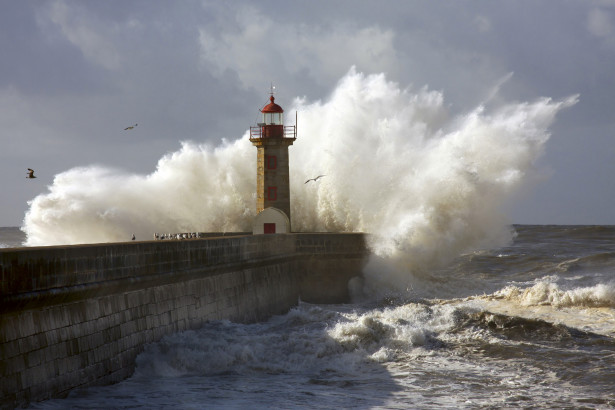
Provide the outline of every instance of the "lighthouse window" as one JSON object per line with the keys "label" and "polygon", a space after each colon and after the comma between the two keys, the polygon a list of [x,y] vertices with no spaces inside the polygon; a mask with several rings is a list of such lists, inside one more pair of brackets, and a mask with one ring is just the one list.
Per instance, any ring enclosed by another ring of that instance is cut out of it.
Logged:
{"label": "lighthouse window", "polygon": [[277,200],[277,187],[268,187],[267,195],[267,200],[273,201]]}
{"label": "lighthouse window", "polygon": [[277,157],[272,155],[268,155],[267,157],[266,155],[266,168],[269,169],[276,169],[277,167]]}
{"label": "lighthouse window", "polygon": [[282,125],[282,114],[280,113],[264,113],[264,123],[270,125],[272,124],[277,125]]}

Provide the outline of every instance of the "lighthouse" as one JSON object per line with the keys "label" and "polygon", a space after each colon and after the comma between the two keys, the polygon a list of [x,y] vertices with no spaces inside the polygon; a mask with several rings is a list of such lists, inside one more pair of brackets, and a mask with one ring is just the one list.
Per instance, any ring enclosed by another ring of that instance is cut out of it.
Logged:
{"label": "lighthouse", "polygon": [[269,103],[259,110],[262,114],[262,121],[255,126],[250,127],[250,142],[257,147],[257,165],[256,210],[257,214],[253,229],[254,233],[279,233],[290,232],[291,215],[290,210],[289,165],[288,147],[296,140],[296,126],[285,126],[283,120],[284,109],[276,103],[272,92],[269,99]]}

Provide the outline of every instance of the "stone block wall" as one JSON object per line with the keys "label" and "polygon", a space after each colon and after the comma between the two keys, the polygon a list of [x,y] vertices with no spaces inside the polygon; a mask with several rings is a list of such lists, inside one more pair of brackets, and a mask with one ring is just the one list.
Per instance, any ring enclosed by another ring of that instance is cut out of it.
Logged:
{"label": "stone block wall", "polygon": [[312,302],[334,303],[348,300],[347,281],[359,274],[368,254],[362,234],[287,234],[232,237],[178,241],[161,241],[73,246],[8,249],[0,250],[0,406],[8,408],[54,397],[60,397],[77,387],[118,382],[132,374],[136,357],[147,343],[158,341],[166,334],[199,327],[209,320],[226,319],[239,322],[253,322],[286,312],[300,299]]}

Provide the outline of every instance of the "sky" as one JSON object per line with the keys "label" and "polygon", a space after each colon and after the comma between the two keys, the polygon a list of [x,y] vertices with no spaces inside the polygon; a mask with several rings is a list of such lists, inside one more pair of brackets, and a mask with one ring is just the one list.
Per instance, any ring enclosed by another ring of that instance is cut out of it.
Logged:
{"label": "sky", "polygon": [[[47,191],[57,174],[76,167],[102,165],[141,175],[151,174],[162,156],[180,149],[182,140],[217,146],[243,137],[249,126],[254,125],[274,83],[276,101],[284,106],[299,98],[310,102],[328,99],[349,69],[368,75],[382,73],[402,89],[427,89],[441,92],[452,115],[468,112],[485,101],[523,102],[545,97],[560,100],[578,95],[578,102],[557,115],[543,154],[533,165],[539,179],[504,206],[511,222],[522,224],[615,224],[615,0],[520,1],[313,1],[228,1],[107,0],[103,2],[58,0],[0,0],[0,226],[21,226],[30,200]],[[25,179],[27,168],[35,168],[37,179]]]}

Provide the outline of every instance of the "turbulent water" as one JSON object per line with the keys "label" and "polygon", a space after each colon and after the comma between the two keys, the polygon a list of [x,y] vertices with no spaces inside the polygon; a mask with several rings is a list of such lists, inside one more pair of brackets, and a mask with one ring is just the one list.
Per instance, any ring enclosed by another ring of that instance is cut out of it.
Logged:
{"label": "turbulent water", "polygon": [[[130,379],[115,385],[74,391],[68,399],[47,401],[31,406],[40,409],[91,408],[173,408],[182,409],[215,408],[251,409],[268,408],[521,408],[612,408],[615,404],[615,226],[514,226],[515,238],[509,246],[463,254],[444,267],[416,275],[407,290],[376,299],[362,299],[358,294],[353,305],[314,305],[303,303],[285,315],[275,317],[264,323],[246,325],[220,321],[208,323],[202,329],[165,336],[162,341],[148,345],[138,358],[136,372]],[[357,294],[365,293],[360,283],[353,283]]]}

